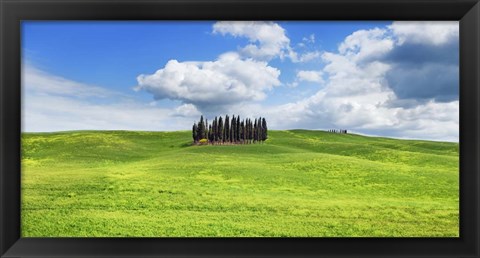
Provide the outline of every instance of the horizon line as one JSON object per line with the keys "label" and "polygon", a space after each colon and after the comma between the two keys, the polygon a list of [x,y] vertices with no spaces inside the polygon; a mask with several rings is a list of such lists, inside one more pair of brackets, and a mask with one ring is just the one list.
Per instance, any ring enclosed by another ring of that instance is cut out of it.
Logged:
{"label": "horizon line", "polygon": [[[98,131],[105,132],[163,132],[167,133],[172,132],[191,132],[191,130],[169,130],[171,131],[165,130],[161,131],[161,130],[156,131],[154,130],[139,130],[117,129],[82,129],[80,130],[71,130],[49,131],[21,131],[21,133],[42,133],[46,134],[51,133],[58,133],[81,132],[94,132]],[[444,142],[449,143],[455,143],[459,144],[459,141],[436,140],[417,138],[399,137],[378,135],[362,133],[352,130],[346,135],[354,135],[366,137],[379,138],[384,138],[401,140],[420,141]],[[297,130],[312,131],[321,131],[327,133],[329,129],[307,129],[296,128],[292,129],[267,129],[270,131],[293,131]]]}

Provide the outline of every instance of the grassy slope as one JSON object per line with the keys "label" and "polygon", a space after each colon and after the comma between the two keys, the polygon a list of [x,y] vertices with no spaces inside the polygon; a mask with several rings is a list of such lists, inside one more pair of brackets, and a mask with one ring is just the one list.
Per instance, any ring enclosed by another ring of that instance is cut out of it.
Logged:
{"label": "grassy slope", "polygon": [[24,237],[61,236],[334,236],[458,236],[458,178],[458,144],[421,141],[413,141],[335,134],[317,131],[294,130],[290,131],[271,131],[267,143],[241,146],[190,146],[190,132],[126,132],[120,131],[23,134],[22,207],[22,233]]}

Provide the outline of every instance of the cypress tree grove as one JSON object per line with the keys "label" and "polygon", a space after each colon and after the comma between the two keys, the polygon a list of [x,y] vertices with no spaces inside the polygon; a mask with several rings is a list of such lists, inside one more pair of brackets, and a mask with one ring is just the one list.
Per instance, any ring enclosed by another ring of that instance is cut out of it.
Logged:
{"label": "cypress tree grove", "polygon": [[[222,116],[214,118],[210,125],[208,119],[204,119],[203,115],[201,115],[199,122],[192,125],[192,134],[193,142],[197,144],[198,143],[221,144],[225,143],[236,144],[263,143],[268,137],[267,123],[265,118],[260,117],[254,119],[254,121],[248,118],[241,120],[240,116],[233,115],[231,119],[227,114],[224,119]],[[343,129],[342,132],[346,132]]]}

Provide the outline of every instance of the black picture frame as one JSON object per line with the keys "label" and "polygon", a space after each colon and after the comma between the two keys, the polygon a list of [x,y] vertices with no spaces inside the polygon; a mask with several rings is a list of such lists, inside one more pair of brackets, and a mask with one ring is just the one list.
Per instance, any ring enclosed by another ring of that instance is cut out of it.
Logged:
{"label": "black picture frame", "polygon": [[[0,53],[0,222],[0,257],[191,257],[434,257],[479,257],[479,220],[480,112],[480,4],[478,0],[237,0],[60,0],[0,0],[1,34]],[[460,238],[454,238],[21,238],[20,233],[20,165],[21,103],[20,71],[21,67],[20,36],[20,24],[21,20],[456,20],[460,21]]]}

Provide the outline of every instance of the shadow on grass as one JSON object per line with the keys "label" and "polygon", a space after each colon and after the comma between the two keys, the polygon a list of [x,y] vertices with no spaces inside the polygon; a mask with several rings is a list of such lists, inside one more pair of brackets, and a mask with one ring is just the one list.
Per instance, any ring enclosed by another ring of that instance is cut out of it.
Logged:
{"label": "shadow on grass", "polygon": [[191,142],[186,142],[180,145],[181,148],[185,148],[188,147],[193,146],[193,143]]}

